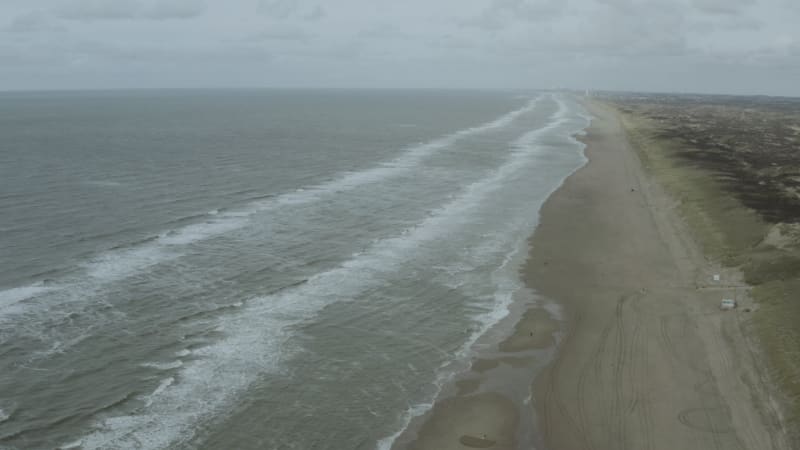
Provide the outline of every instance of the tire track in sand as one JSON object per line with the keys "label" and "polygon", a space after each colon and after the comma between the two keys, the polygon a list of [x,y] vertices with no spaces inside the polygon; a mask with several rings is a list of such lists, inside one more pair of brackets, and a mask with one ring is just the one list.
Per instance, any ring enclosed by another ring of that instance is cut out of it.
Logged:
{"label": "tire track in sand", "polygon": [[[587,413],[586,396],[586,391],[589,380],[597,381],[602,379],[602,364],[606,352],[608,340],[610,334],[615,325],[615,321],[610,321],[603,329],[599,338],[597,348],[593,353],[593,357],[586,361],[579,374],[577,389],[577,393],[578,419],[585,431],[589,429],[589,414]],[[590,450],[594,449],[591,437],[587,431],[584,436],[586,448]]]}
{"label": "tire track in sand", "polygon": [[[559,387],[558,382],[558,374],[563,363],[561,358],[557,357],[547,376],[547,400],[544,407],[545,425],[545,430],[546,436],[552,435],[552,428],[557,419],[555,416],[558,412],[582,437],[582,448],[585,450],[592,450],[588,437],[584,422],[573,417],[558,391]],[[583,319],[583,315],[577,314],[574,320],[574,326],[569,327],[562,344],[563,346],[573,337],[574,329],[579,328]],[[557,412],[552,409],[557,409]]]}
{"label": "tire track in sand", "polygon": [[647,396],[648,365],[649,347],[647,339],[642,340],[642,332],[643,314],[640,303],[646,298],[646,291],[641,291],[634,298],[631,303],[635,316],[633,317],[634,329],[630,346],[631,358],[629,374],[634,395],[628,415],[636,414],[638,409],[639,430],[645,443],[643,447],[636,447],[645,450],[652,450],[654,446],[652,413],[651,405]]}
{"label": "tire track in sand", "polygon": [[612,369],[613,397],[611,412],[609,416],[609,426],[616,431],[612,435],[616,435],[619,450],[626,450],[626,443],[625,434],[623,385],[622,378],[626,360],[626,345],[624,324],[623,321],[624,307],[627,297],[623,296],[619,298],[615,309],[614,320],[616,333],[614,338],[615,342],[614,348],[615,354],[614,365]]}

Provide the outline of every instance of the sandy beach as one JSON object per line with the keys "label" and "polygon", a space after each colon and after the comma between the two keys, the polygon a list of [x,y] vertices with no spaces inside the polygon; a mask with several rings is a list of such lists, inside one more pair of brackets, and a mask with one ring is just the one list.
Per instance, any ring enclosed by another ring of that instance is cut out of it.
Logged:
{"label": "sandy beach", "polygon": [[[545,308],[535,307],[522,314],[513,334],[500,344],[496,355],[474,361],[471,372],[458,381],[456,393],[438,402],[412,442],[398,442],[396,448],[433,449],[490,448],[494,449],[535,448],[551,450],[624,450],[789,449],[776,394],[768,382],[761,355],[753,341],[748,312],[755,307],[738,272],[714,264],[702,254],[675,210],[675,202],[647,175],[629,142],[615,110],[597,101],[587,105],[595,119],[584,138],[589,163],[570,177],[542,208],[540,224],[530,242],[530,255],[522,274],[527,284],[543,297],[564,307],[563,321],[556,320]],[[546,368],[536,368],[534,363],[555,341],[557,349]],[[735,298],[740,306],[734,311],[720,311],[721,298]],[[532,386],[524,377],[536,377]]]}
{"label": "sandy beach", "polygon": [[[655,184],[646,177],[614,111],[594,103],[591,108],[595,119],[586,139],[589,164],[570,178],[543,208],[541,222],[533,238],[531,256],[524,276],[543,295],[561,301],[568,309],[567,332],[554,363],[535,382],[535,402],[545,447],[552,450],[583,449],[789,449],[757,354],[748,337],[745,311],[752,306],[737,273],[714,266],[702,255],[674,211],[674,202]],[[718,309],[721,298],[735,298],[741,303],[737,311],[723,312]],[[720,274],[720,281],[714,281],[713,274]]]}

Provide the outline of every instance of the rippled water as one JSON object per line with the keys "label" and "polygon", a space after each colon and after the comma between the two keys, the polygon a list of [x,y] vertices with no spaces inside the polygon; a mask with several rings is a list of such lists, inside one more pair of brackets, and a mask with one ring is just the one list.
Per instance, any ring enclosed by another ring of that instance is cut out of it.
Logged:
{"label": "rippled water", "polygon": [[452,374],[464,367],[476,339],[503,316],[520,286],[516,273],[542,202],[585,159],[572,135],[588,125],[582,109],[569,97],[550,93],[399,91],[147,91],[110,93],[26,93],[0,96],[0,448],[291,448],[368,449],[387,446],[413,415],[423,412]]}

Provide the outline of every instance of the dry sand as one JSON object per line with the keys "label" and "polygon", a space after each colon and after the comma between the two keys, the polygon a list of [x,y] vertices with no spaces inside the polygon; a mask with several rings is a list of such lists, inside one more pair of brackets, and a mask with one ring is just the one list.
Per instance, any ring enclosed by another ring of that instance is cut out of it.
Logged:
{"label": "dry sand", "polygon": [[[472,370],[456,383],[454,394],[438,402],[413,437],[400,438],[394,447],[438,450],[479,448],[506,449],[535,447],[546,450],[733,450],[788,449],[779,412],[760,364],[761,360],[746,332],[747,308],[752,306],[737,273],[721,270],[703,257],[675,212],[672,200],[646,176],[635,151],[630,146],[614,110],[597,103],[588,105],[595,118],[585,138],[589,163],[570,177],[543,207],[540,223],[531,241],[531,252],[522,276],[538,293],[565,306],[566,322],[558,323],[543,308],[533,308],[523,314],[512,335],[493,354],[473,362]],[[724,313],[718,309],[721,298],[735,298],[742,304],[738,310]],[[543,356],[559,338],[558,350],[547,369],[540,367]],[[714,273],[722,274],[721,282],[711,280]]]}
{"label": "dry sand", "polygon": [[[721,283],[714,283],[711,274],[721,272],[702,256],[675,212],[671,199],[646,176],[613,110],[594,103],[590,108],[595,117],[586,139],[589,164],[572,176],[542,209],[542,219],[532,241],[532,253],[524,273],[527,281],[542,294],[565,305],[567,312],[567,332],[554,363],[535,381],[535,404],[539,414],[539,431],[548,450],[622,450],[789,449],[757,355],[743,328],[748,304],[747,287],[741,286],[736,273],[722,273]],[[737,311],[723,312],[718,309],[721,298],[736,298],[743,304]]]}

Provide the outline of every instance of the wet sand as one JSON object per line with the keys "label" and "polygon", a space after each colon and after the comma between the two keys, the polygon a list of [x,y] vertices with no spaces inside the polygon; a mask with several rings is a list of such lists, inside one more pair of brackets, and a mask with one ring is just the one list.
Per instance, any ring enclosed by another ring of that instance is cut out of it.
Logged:
{"label": "wet sand", "polygon": [[561,332],[562,323],[554,318],[545,308],[533,305],[521,313],[511,335],[493,349],[484,349],[480,357],[472,362],[470,370],[460,375],[454,384],[453,389],[437,401],[430,413],[424,417],[418,429],[409,430],[394,444],[393,449],[409,448],[419,450],[460,450],[474,448],[513,449],[538,447],[534,423],[534,412],[531,407],[532,395],[532,381],[536,373],[541,373],[547,361],[551,361],[555,351],[555,343]]}
{"label": "wet sand", "polygon": [[[672,450],[789,449],[760,355],[751,339],[747,309],[754,307],[739,273],[716,266],[702,255],[675,211],[675,202],[646,176],[635,151],[630,146],[615,111],[595,102],[589,106],[595,118],[584,140],[589,163],[570,177],[543,207],[539,226],[531,240],[531,251],[522,277],[543,297],[564,306],[565,321],[556,320],[545,308],[533,307],[523,314],[512,335],[500,344],[496,352],[473,362],[471,371],[458,380],[453,394],[438,402],[411,441],[397,441],[395,448],[434,449],[438,450],[480,448],[505,449],[534,447],[549,450]],[[721,298],[736,298],[741,306],[736,311],[719,311]]]}

